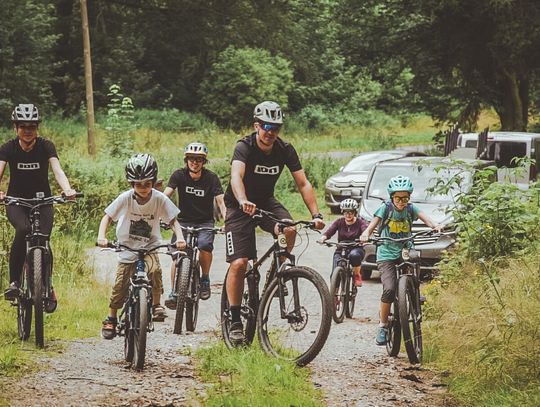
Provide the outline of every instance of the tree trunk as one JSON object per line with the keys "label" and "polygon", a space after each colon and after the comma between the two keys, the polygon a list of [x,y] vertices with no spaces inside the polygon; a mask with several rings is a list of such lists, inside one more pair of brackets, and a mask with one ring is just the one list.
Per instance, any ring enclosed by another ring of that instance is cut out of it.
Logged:
{"label": "tree trunk", "polygon": [[502,83],[502,100],[501,107],[498,111],[501,122],[501,130],[506,131],[526,131],[528,119],[528,90],[529,82],[524,78],[519,78],[515,71],[503,68]]}

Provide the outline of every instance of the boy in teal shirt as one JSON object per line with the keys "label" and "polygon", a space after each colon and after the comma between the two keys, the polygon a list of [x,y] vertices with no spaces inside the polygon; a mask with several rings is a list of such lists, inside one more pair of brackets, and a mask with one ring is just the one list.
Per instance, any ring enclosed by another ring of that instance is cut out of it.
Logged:
{"label": "boy in teal shirt", "polygon": [[[427,226],[440,231],[441,226],[435,223],[414,204],[409,204],[410,196],[413,191],[413,185],[409,178],[399,175],[391,179],[387,189],[392,203],[383,203],[376,211],[370,224],[360,237],[361,242],[367,242],[372,233],[382,220],[381,237],[389,237],[395,239],[399,239],[411,236],[412,223],[417,219],[422,220]],[[381,280],[383,287],[380,306],[380,321],[376,339],[376,345],[385,345],[387,340],[387,326],[391,305],[394,300],[397,281],[396,276],[396,267],[401,257],[401,250],[405,244],[387,241],[377,248],[377,262],[378,268],[381,273]]]}

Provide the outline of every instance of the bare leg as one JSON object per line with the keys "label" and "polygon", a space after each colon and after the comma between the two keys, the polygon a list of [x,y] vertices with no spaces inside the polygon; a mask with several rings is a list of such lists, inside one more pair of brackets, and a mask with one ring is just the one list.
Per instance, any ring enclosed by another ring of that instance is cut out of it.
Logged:
{"label": "bare leg", "polygon": [[239,259],[233,260],[230,264],[226,283],[226,287],[228,299],[231,306],[240,306],[244,287],[244,277],[248,262],[248,258],[241,258]]}
{"label": "bare leg", "polygon": [[199,260],[201,267],[203,277],[204,276],[208,276],[209,274],[213,256],[212,252],[206,251],[201,250],[199,253]]}

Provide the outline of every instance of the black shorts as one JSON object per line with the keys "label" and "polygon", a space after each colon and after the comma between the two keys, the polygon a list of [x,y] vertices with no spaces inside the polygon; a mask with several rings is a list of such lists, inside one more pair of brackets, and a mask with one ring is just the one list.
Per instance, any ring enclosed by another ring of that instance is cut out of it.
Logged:
{"label": "black shorts", "polygon": [[[275,222],[265,218],[255,220],[240,209],[235,207],[227,207],[225,223],[226,249],[226,261],[230,263],[232,261],[241,258],[255,259],[257,255],[256,250],[255,229],[257,225],[267,232],[274,234]],[[272,197],[268,199],[263,203],[256,203],[258,208],[274,213],[278,219],[292,219],[291,215],[279,201]]]}

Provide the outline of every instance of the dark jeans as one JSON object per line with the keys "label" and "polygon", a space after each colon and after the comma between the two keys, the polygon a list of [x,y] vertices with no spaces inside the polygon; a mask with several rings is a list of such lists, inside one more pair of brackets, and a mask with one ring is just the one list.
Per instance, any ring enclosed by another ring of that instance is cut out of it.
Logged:
{"label": "dark jeans", "polygon": [[[29,218],[30,209],[18,206],[6,206],[6,212],[8,220],[15,227],[15,236],[11,248],[9,261],[10,277],[10,282],[19,281],[26,254],[26,235],[30,233],[31,229]],[[40,225],[41,233],[50,235],[53,225],[54,211],[52,205],[46,206],[40,208]]]}
{"label": "dark jeans", "polygon": [[[365,250],[361,247],[354,247],[353,249],[349,250],[347,254],[351,267],[355,267],[360,266],[365,255]],[[341,253],[341,249],[335,251],[333,256],[332,273],[336,267],[338,261],[342,258]]]}

